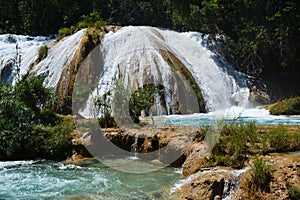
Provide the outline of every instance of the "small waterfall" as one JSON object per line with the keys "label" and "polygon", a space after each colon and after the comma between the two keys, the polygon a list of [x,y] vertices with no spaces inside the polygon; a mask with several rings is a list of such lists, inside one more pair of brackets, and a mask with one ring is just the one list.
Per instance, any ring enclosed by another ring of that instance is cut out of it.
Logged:
{"label": "small waterfall", "polygon": [[134,158],[138,159],[138,155],[137,157],[138,153],[138,140],[139,138],[137,134],[135,137],[134,145],[133,143],[134,154]]}
{"label": "small waterfall", "polygon": [[222,200],[230,200],[234,199],[235,195],[236,195],[239,188],[240,181],[244,173],[248,171],[250,168],[251,167],[246,167],[246,168],[238,170],[232,170],[231,172],[233,176],[233,177],[230,182],[225,182],[222,198]]}
{"label": "small waterfall", "polygon": [[15,72],[16,65],[19,65],[20,69],[20,77],[26,74],[30,68],[30,66],[34,63],[37,58],[38,53],[38,49],[43,45],[51,41],[51,37],[47,37],[39,36],[35,37],[19,35],[9,34],[0,35],[0,81],[8,83],[14,85],[16,81]]}
{"label": "small waterfall", "polygon": [[195,173],[184,179],[182,179],[176,183],[175,184],[171,189],[170,192],[171,195],[175,193],[181,188],[186,185],[189,185],[194,181],[199,179],[205,175],[209,174],[209,175],[217,173],[225,173],[229,175],[227,180],[225,180],[224,185],[222,197],[222,200],[229,200],[234,199],[234,198],[237,193],[239,189],[239,187],[240,181],[244,173],[248,171],[251,167],[246,167],[246,168],[238,170],[234,170],[216,169],[215,168],[209,169]]}
{"label": "small waterfall", "polygon": [[[248,102],[249,92],[244,76],[233,69],[220,57],[209,50],[203,45],[205,38],[200,33],[194,32],[179,33],[174,31],[162,30],[152,27],[137,27],[130,26],[122,28],[114,33],[111,32],[105,35],[102,45],[102,50],[101,54],[103,61],[103,67],[100,76],[98,86],[84,108],[79,112],[85,117],[92,117],[100,114],[90,113],[93,100],[96,94],[101,96],[113,89],[117,80],[122,82],[125,88],[129,88],[134,91],[140,88],[147,84],[162,85],[164,88],[164,95],[155,94],[155,99],[153,111],[153,115],[175,114],[176,107],[178,99],[181,100],[183,96],[178,97],[182,89],[188,91],[195,89],[186,89],[187,83],[179,82],[177,76],[178,71],[194,80],[200,89],[205,101],[205,106],[207,111],[225,110],[233,105],[246,106]],[[199,110],[187,109],[186,113],[181,110],[180,114],[189,114],[199,112]],[[184,104],[191,104],[192,97],[184,97],[188,99]],[[183,64],[182,70],[177,68]],[[192,85],[190,81],[188,84]]]}

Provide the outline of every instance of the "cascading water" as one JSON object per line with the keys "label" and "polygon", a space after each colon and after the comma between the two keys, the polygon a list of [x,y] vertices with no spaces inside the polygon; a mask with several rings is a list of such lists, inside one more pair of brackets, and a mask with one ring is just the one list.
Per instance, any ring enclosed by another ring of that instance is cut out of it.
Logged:
{"label": "cascading water", "polygon": [[[176,78],[174,78],[174,71],[183,71],[183,75],[192,74],[188,78],[194,80],[200,89],[205,101],[205,107],[206,111],[224,110],[232,105],[244,105],[248,103],[249,91],[245,79],[242,74],[235,71],[219,57],[206,48],[202,43],[204,40],[200,33],[192,32],[182,33],[150,27],[137,27],[129,26],[122,28],[114,33],[111,32],[105,35],[102,48],[103,69],[100,75],[98,89],[92,94],[102,96],[112,89],[117,80],[122,82],[125,88],[130,88],[134,90],[141,88],[150,83],[156,86],[163,85],[164,89],[164,99],[156,93],[154,97],[154,107],[152,115],[170,114],[174,114],[177,95],[180,88]],[[93,96],[91,96],[86,107],[79,112],[85,117],[91,117],[96,115],[91,112],[90,106],[93,105]],[[183,65],[180,70],[177,65]],[[199,111],[190,111],[190,114],[194,112],[200,112]],[[171,64],[168,62],[174,58]]]}
{"label": "cascading water", "polygon": [[70,62],[71,62],[76,51],[77,50],[80,43],[81,39],[85,32],[85,29],[83,29],[70,36],[64,38],[59,42],[55,44],[51,49],[50,47],[48,54],[46,58],[37,64],[34,68],[32,73],[35,75],[46,75],[46,77],[44,81],[44,85],[47,87],[56,87],[59,81],[62,74],[64,68],[69,66]]}
{"label": "cascading water", "polygon": [[31,64],[33,64],[37,58],[38,53],[38,49],[43,45],[51,41],[51,37],[44,37],[40,36],[36,37],[16,35],[10,34],[6,34],[4,35],[0,35],[0,81],[14,85],[16,81],[15,70],[17,66],[20,67],[19,72],[20,77],[26,74],[30,68]]}

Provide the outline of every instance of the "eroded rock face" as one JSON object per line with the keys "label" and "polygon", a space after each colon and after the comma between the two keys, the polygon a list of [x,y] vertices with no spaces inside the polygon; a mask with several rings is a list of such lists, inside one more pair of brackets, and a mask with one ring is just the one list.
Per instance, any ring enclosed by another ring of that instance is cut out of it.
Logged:
{"label": "eroded rock face", "polygon": [[[79,147],[80,145],[85,147],[95,156],[116,153],[113,155],[128,155],[136,150],[139,158],[146,160],[168,164],[172,164],[174,166],[181,167],[186,158],[185,152],[191,143],[194,137],[197,133],[196,128],[177,127],[167,128],[162,127],[154,128],[144,127],[146,128],[116,129],[103,129],[99,131],[88,130],[81,133],[78,132],[76,137],[72,140],[73,145],[78,146],[79,151],[83,151]],[[118,152],[109,152],[113,149],[118,149]]]}
{"label": "eroded rock face", "polygon": [[265,105],[270,103],[271,101],[271,99],[268,93],[268,89],[266,84],[263,81],[256,78],[255,77],[247,76],[247,80],[250,90],[250,91],[249,101],[256,103]]}
{"label": "eroded rock face", "polygon": [[186,153],[186,157],[187,157],[183,165],[183,170],[182,174],[185,178],[186,177],[195,173],[205,166],[204,165],[207,159],[210,155],[210,152],[209,152],[206,144],[202,141],[203,142],[193,142],[189,147]]}
{"label": "eroded rock face", "polygon": [[272,170],[272,175],[273,177],[270,184],[269,192],[265,191],[253,191],[249,186],[249,181],[251,181],[251,171],[245,173],[241,180],[240,187],[241,189],[236,196],[235,199],[252,199],[271,200],[286,199],[290,199],[288,193],[288,188],[287,183],[296,188],[300,189],[300,171],[299,173],[300,168],[299,164],[300,160],[300,153],[293,153],[291,154],[275,154],[264,156],[263,158],[270,166]]}
{"label": "eroded rock face", "polygon": [[223,196],[225,185],[226,184],[230,184],[230,180],[232,179],[232,175],[230,173],[224,172],[209,172],[202,175],[203,172],[200,172],[199,176],[191,182],[185,185],[178,191],[182,193],[180,199],[193,200],[209,200],[219,199]]}

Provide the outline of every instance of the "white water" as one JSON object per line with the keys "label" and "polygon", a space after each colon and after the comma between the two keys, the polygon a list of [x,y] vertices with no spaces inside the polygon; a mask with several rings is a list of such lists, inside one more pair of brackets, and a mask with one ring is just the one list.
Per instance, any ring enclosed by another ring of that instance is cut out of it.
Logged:
{"label": "white water", "polygon": [[27,73],[31,65],[37,58],[38,51],[39,47],[51,41],[51,37],[43,37],[41,36],[35,37],[19,35],[9,34],[0,35],[0,81],[2,81],[14,85],[16,80],[15,73],[15,68],[20,56],[21,56],[20,61],[21,59],[20,68],[20,76],[21,76]]}
{"label": "white water", "polygon": [[44,81],[44,85],[47,87],[56,87],[59,81],[61,76],[64,69],[64,68],[69,67],[70,62],[71,62],[76,51],[80,43],[82,37],[85,32],[85,28],[72,35],[64,38],[49,49],[47,57],[36,66],[35,66],[33,74],[38,75],[46,75],[46,77]]}
{"label": "white water", "polygon": [[171,189],[170,192],[171,195],[176,192],[182,187],[185,185],[190,184],[195,180],[200,177],[210,173],[221,173],[219,172],[231,174],[233,176],[227,181],[225,181],[223,193],[222,198],[224,200],[228,200],[233,199],[234,196],[239,188],[239,183],[242,176],[242,175],[250,169],[250,167],[246,167],[246,168],[238,170],[232,170],[220,169],[212,168],[207,170],[196,172],[198,173],[193,174],[186,178],[177,181]]}
{"label": "white water", "polygon": [[216,125],[223,121],[226,123],[232,123],[234,122],[240,124],[249,122],[253,122],[257,125],[300,125],[300,115],[288,116],[278,116],[270,115],[268,110],[260,108],[249,108],[245,109],[244,107],[233,106],[223,111],[215,111],[207,113],[198,113],[187,115],[178,115],[160,116],[154,117],[155,124],[158,126],[201,126]]}
{"label": "white water", "polygon": [[233,104],[243,105],[247,104],[249,93],[244,77],[235,71],[220,58],[201,44],[203,40],[200,33],[192,32],[182,33],[150,27],[137,27],[130,26],[122,28],[115,33],[109,32],[105,37],[103,43],[102,55],[103,59],[103,69],[100,75],[98,88],[90,98],[86,108],[80,113],[86,117],[92,117],[96,115],[90,112],[93,99],[95,95],[101,96],[114,88],[115,80],[119,78],[126,88],[136,89],[143,86],[148,83],[164,86],[165,99],[167,111],[162,110],[161,100],[159,95],[155,95],[155,107],[153,115],[170,114],[174,114],[174,102],[175,94],[178,89],[178,83],[174,82],[174,73],[171,68],[161,55],[160,50],[164,50],[173,54],[184,64],[194,77],[202,92],[206,103],[206,109],[209,111],[224,109],[229,107]]}
{"label": "white water", "polygon": [[164,195],[163,188],[173,185],[180,175],[175,172],[173,168],[166,168],[162,169],[149,163],[135,160],[126,160],[106,160],[111,165],[122,165],[122,168],[132,170],[131,167],[147,171],[148,168],[153,168],[152,173],[133,174],[120,171],[110,168],[101,163],[89,161],[76,164],[68,164],[46,161],[14,161],[0,162],[0,199],[55,199],[59,200],[64,199],[76,199],[105,200],[128,199],[136,200],[145,199],[157,199],[155,194],[159,194],[164,199],[168,199],[168,194]]}

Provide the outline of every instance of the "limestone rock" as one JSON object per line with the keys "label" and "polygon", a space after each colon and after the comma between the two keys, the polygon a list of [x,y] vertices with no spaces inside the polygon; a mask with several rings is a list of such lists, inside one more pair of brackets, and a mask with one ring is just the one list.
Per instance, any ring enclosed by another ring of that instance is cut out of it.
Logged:
{"label": "limestone rock", "polygon": [[224,190],[225,184],[229,183],[232,177],[231,173],[221,172],[210,172],[203,175],[201,175],[195,179],[190,183],[183,186],[180,190],[181,193],[182,191],[181,199],[194,200],[205,200],[210,199],[208,200],[220,199],[220,197],[222,197]]}
{"label": "limestone rock", "polygon": [[199,142],[193,142],[193,144],[191,144],[186,153],[186,155],[187,159],[185,161],[183,165],[183,170],[182,174],[185,178],[186,177],[195,173],[201,169],[202,167],[206,167],[204,165],[206,161],[206,160],[210,155],[210,154],[207,150],[207,145],[203,142],[197,143]]}

